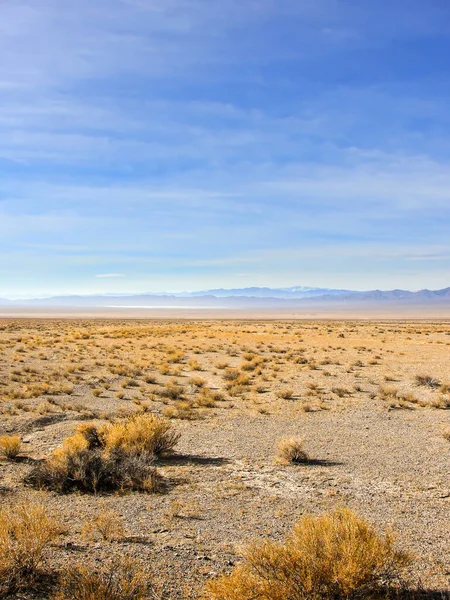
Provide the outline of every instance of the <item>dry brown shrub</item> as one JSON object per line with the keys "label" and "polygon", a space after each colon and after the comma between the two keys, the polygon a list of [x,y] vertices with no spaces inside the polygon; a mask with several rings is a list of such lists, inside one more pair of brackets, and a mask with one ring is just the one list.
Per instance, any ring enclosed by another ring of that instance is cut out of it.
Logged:
{"label": "dry brown shrub", "polygon": [[60,493],[65,493],[77,490],[88,493],[95,493],[106,491],[138,490],[153,493],[161,492],[164,488],[164,480],[158,470],[153,466],[151,457],[144,455],[130,455],[119,448],[107,453],[98,448],[91,449],[80,449],[67,454],[63,459],[54,455],[34,466],[30,473],[24,479],[24,483],[38,489],[54,490]]}
{"label": "dry brown shrub", "polygon": [[295,463],[294,464],[306,463],[309,461],[309,457],[304,449],[302,440],[298,438],[290,438],[288,439],[284,439],[279,442],[276,453],[276,463],[284,465]]}
{"label": "dry brown shrub", "polygon": [[223,378],[224,380],[229,382],[233,382],[237,380],[241,374],[239,370],[232,368],[226,368],[225,373],[224,371]]}
{"label": "dry brown shrub", "polygon": [[5,435],[0,437],[0,454],[11,460],[17,459],[21,449],[21,440],[20,436],[16,435],[11,436]]}
{"label": "dry brown shrub", "polygon": [[160,397],[167,398],[173,400],[178,400],[182,398],[184,393],[184,388],[173,381],[170,381],[159,393]]}
{"label": "dry brown shrub", "polygon": [[440,386],[441,385],[438,379],[437,379],[433,376],[426,374],[419,374],[415,376],[415,381],[416,385],[421,386],[429,387],[432,388],[436,388]]}
{"label": "dry brown shrub", "polygon": [[189,379],[189,384],[195,388],[199,389],[204,388],[204,387],[206,384],[207,383],[206,380],[200,377],[193,377]]}
{"label": "dry brown shrub", "polygon": [[0,509],[0,595],[9,592],[32,585],[39,576],[46,562],[50,543],[64,531],[54,518],[50,517],[43,506],[31,504],[22,504],[14,507]]}
{"label": "dry brown shrub", "polygon": [[294,395],[294,390],[290,388],[286,388],[286,389],[279,390],[276,394],[278,398],[283,399],[292,399],[292,398]]}
{"label": "dry brown shrub", "polygon": [[131,489],[157,493],[163,489],[163,479],[153,464],[154,458],[171,451],[179,439],[179,434],[173,431],[170,422],[160,416],[149,414],[138,414],[130,417],[124,421],[112,424],[106,424],[99,427],[93,424],[87,424],[80,427],[76,434],[66,439],[61,448],[56,450],[49,458],[34,466],[24,481],[34,487],[65,492],[75,489],[86,492]]}
{"label": "dry brown shrub", "polygon": [[394,540],[391,534],[381,535],[370,525],[345,507],[331,513],[320,516],[307,515],[300,519],[283,544],[269,541],[254,544],[245,551],[243,563],[235,568],[231,574],[222,576],[208,583],[204,597],[213,600],[343,600],[387,597],[388,590],[399,582],[402,571],[410,562],[410,556],[394,548]]}

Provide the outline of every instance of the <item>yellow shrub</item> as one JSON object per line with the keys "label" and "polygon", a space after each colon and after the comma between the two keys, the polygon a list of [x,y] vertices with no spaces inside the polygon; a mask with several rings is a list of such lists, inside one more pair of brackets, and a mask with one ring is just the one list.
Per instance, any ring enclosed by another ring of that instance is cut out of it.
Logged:
{"label": "yellow shrub", "polygon": [[0,510],[0,594],[26,585],[34,580],[45,563],[46,555],[50,542],[63,532],[54,518],[48,516],[44,506],[25,504],[12,508]]}
{"label": "yellow shrub", "polygon": [[12,460],[16,458],[20,452],[21,448],[21,440],[20,436],[16,435],[11,436],[5,435],[0,437],[0,454],[4,455],[7,458]]}
{"label": "yellow shrub", "polygon": [[343,508],[322,516],[304,516],[297,523],[284,544],[267,541],[253,545],[245,552],[245,562],[233,570],[232,574],[219,577],[207,585],[205,597],[216,600],[252,600],[257,598],[267,600],[345,600],[358,597],[363,598],[380,597],[391,586],[399,580],[401,570],[411,562],[408,555],[394,549],[392,535],[379,535],[375,529],[348,509]]}
{"label": "yellow shrub", "polygon": [[146,600],[151,597],[156,597],[145,575],[136,563],[129,559],[123,559],[119,562],[113,563],[99,572],[84,566],[78,565],[69,569],[60,579],[60,588],[53,600]]}
{"label": "yellow shrub", "polygon": [[153,414],[139,414],[125,421],[106,426],[101,430],[101,434],[104,438],[106,451],[115,448],[120,448],[129,453],[142,454],[146,454],[158,456],[167,453],[173,449],[179,440],[180,434],[173,431],[171,423],[166,419]]}
{"label": "yellow shrub", "polygon": [[285,465],[293,463],[308,463],[309,458],[303,447],[303,443],[301,439],[295,438],[281,440],[278,445],[276,455],[276,463]]}

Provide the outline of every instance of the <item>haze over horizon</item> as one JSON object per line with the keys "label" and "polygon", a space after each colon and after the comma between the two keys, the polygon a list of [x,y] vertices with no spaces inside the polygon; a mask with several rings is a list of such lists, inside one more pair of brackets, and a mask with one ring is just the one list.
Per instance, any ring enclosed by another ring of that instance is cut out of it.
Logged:
{"label": "haze over horizon", "polygon": [[66,294],[119,293],[301,285],[361,290],[384,289],[439,289],[448,287],[450,268],[450,112],[449,103],[450,5],[442,0],[358,2],[354,0],[209,0],[105,0],[62,3],[52,0],[14,0],[0,4],[0,261],[0,297]]}

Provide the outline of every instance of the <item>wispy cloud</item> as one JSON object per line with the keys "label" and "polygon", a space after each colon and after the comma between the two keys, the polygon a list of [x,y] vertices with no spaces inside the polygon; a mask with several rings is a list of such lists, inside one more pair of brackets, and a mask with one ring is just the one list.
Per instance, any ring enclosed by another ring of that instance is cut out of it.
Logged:
{"label": "wispy cloud", "polygon": [[387,284],[437,287],[446,285],[449,264],[450,180],[450,125],[448,64],[442,59],[450,50],[443,4],[414,0],[406,6],[385,0],[358,5],[348,0],[263,1],[211,0],[85,0],[62,4],[54,0],[18,0],[1,4],[0,37],[0,277],[9,290],[69,289],[75,291],[98,289],[140,290],[206,287],[242,283],[242,273],[259,284],[327,284],[339,274],[342,286],[357,286],[371,271],[376,288]]}

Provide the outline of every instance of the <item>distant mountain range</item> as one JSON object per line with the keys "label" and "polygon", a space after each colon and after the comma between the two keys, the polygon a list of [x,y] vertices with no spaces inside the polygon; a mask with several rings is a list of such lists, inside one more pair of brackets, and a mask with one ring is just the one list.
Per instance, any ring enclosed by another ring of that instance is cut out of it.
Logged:
{"label": "distant mountain range", "polygon": [[236,308],[307,307],[321,304],[338,305],[355,303],[378,304],[446,304],[450,305],[450,287],[438,290],[430,290],[426,289],[415,292],[397,289],[385,291],[379,290],[363,291],[295,286],[287,288],[254,287],[231,289],[215,289],[192,292],[166,293],[73,295],[28,299],[0,299],[0,306],[19,307],[148,307]]}

